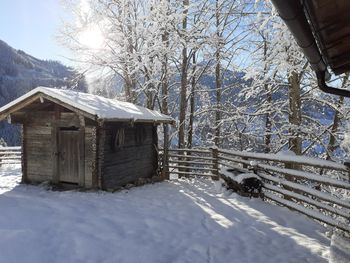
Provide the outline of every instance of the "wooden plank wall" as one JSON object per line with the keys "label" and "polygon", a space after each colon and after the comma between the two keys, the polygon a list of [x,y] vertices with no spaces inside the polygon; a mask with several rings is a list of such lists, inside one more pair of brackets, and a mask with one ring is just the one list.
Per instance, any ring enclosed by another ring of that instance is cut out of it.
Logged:
{"label": "wooden plank wall", "polygon": [[[83,181],[80,180],[80,186],[87,188],[117,189],[129,183],[134,183],[140,178],[149,178],[156,175],[158,166],[157,152],[156,147],[158,139],[155,125],[151,124],[111,123],[100,124],[79,118],[77,114],[60,109],[56,110],[56,115],[54,111],[40,111],[24,112],[16,114],[15,118],[20,123],[24,123],[24,131],[26,162],[26,171],[28,181],[36,182],[51,181],[54,179],[55,167],[54,163],[58,155],[53,149],[55,144],[56,136],[52,135],[61,127],[84,127],[84,132],[79,133],[84,137],[83,153],[80,154],[84,160],[82,165],[83,171],[80,177]],[[122,144],[115,148],[115,133],[122,128],[124,129],[124,139]],[[59,172],[57,180],[59,183]]]}
{"label": "wooden plank wall", "polygon": [[[29,113],[20,113],[16,115],[16,121],[23,124],[23,133],[24,159],[23,174],[27,175],[22,179],[34,182],[53,181],[54,170],[58,166],[53,162],[56,158],[54,148],[56,136],[51,135],[60,127],[80,126],[78,115],[74,113],[62,112],[56,117],[53,112],[34,112]],[[93,176],[96,172],[96,164],[95,160],[96,150],[96,128],[89,120],[86,127],[82,126],[85,132],[81,132],[84,137],[84,165],[83,163],[84,182],[81,182],[82,186],[86,188],[91,188],[96,187],[93,182]]]}
{"label": "wooden plank wall", "polygon": [[85,129],[85,187],[88,188],[93,188],[97,187],[96,182],[94,182],[93,175],[96,175],[96,160],[95,155],[96,157],[96,127],[90,126],[86,126]]}
{"label": "wooden plank wall", "polygon": [[21,131],[22,151],[21,159],[22,177],[22,183],[28,183],[27,168],[27,149],[25,136],[26,132],[26,128],[23,124],[21,127]]}
{"label": "wooden plank wall", "polygon": [[103,182],[102,184],[103,179],[103,175],[104,171],[103,166],[104,168],[104,156],[105,150],[104,152],[106,132],[105,130],[104,123],[102,122],[98,124],[96,128],[96,154],[95,158],[96,162],[96,173],[95,178],[96,184],[99,189],[103,188]]}
{"label": "wooden plank wall", "polygon": [[[132,183],[136,181],[140,178],[149,178],[156,175],[157,165],[157,151],[155,147],[157,144],[157,139],[156,126],[149,124],[142,124],[143,130],[141,131],[143,139],[140,141],[137,137],[137,130],[141,128],[141,124],[136,124],[133,126],[114,123],[107,123],[105,127],[104,154],[102,188],[108,190],[116,189],[129,183]],[[114,140],[116,131],[121,128],[124,128],[124,143],[118,147],[113,147]]]}
{"label": "wooden plank wall", "polygon": [[27,170],[26,172],[27,180],[33,182],[41,182],[45,181],[52,180],[53,170],[52,160],[53,160],[52,154],[51,129],[51,125],[40,125],[33,123],[30,124],[25,124],[24,132],[26,149],[25,148],[26,160],[26,166]]}

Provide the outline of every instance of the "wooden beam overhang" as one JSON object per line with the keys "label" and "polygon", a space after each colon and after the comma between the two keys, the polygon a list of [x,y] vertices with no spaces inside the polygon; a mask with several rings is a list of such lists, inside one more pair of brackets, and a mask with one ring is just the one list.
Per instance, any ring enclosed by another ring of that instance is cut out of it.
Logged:
{"label": "wooden beam overhang", "polygon": [[65,108],[66,108],[71,111],[76,113],[81,116],[83,116],[90,119],[94,121],[97,121],[97,116],[84,111],[53,97],[47,95],[43,93],[39,92],[28,98],[20,102],[19,102],[11,107],[0,113],[0,121],[5,119],[13,113],[20,111],[27,106],[38,100],[39,100],[41,104],[44,98],[45,99],[56,104],[60,105]]}
{"label": "wooden beam overhang", "polygon": [[22,99],[22,101],[20,97],[17,101],[10,102],[8,106],[4,106],[2,112],[0,112],[0,120],[3,120],[13,115],[19,115],[14,117],[14,123],[23,123],[25,120],[21,114],[27,111],[39,111],[43,110],[48,111],[53,111],[53,107],[50,103],[61,106],[66,109],[86,118],[94,122],[100,122],[98,121],[108,122],[112,122],[137,123],[151,123],[157,125],[165,123],[174,125],[175,121],[169,117],[169,119],[165,118],[157,120],[157,115],[155,115],[156,119],[152,119],[152,116],[148,119],[126,118],[103,118],[99,117],[94,113],[89,112],[84,110],[85,109],[74,105],[74,103],[70,103],[40,91],[35,93]]}
{"label": "wooden beam overhang", "polygon": [[102,120],[105,122],[118,122],[141,123],[149,123],[157,125],[164,124],[169,124],[173,125],[175,124],[175,120],[161,120],[163,121],[151,120],[136,119],[130,118],[130,119],[112,118],[106,118],[104,119],[100,119],[98,120]]}
{"label": "wooden beam overhang", "polygon": [[26,106],[30,104],[39,99],[40,95],[38,94],[37,94],[33,96],[29,98],[28,98],[21,103],[14,105],[5,111],[4,110],[1,114],[0,112],[0,120],[4,120],[5,119],[12,113],[20,110]]}

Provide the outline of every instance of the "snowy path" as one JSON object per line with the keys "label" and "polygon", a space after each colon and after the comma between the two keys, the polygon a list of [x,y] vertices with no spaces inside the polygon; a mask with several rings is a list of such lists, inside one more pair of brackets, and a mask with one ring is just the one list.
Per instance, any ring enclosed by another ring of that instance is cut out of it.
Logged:
{"label": "snowy path", "polygon": [[191,263],[202,262],[228,263],[235,262],[327,262],[330,241],[324,236],[325,228],[303,216],[285,209],[264,203],[260,200],[251,200],[220,191],[209,181],[173,181],[144,186],[117,193],[50,192],[40,187],[19,185],[19,168],[0,168],[0,263],[25,262],[133,262],[187,262]]}

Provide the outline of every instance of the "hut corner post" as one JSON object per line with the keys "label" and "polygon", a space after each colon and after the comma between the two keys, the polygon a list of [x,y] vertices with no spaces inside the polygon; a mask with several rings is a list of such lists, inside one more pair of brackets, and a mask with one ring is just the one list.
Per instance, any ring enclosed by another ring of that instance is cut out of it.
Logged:
{"label": "hut corner post", "polygon": [[218,155],[219,151],[218,153],[218,148],[215,146],[211,147],[210,149],[212,153],[213,163],[213,173],[212,180],[217,181],[219,180],[219,168],[218,157],[219,157]]}
{"label": "hut corner post", "polygon": [[347,168],[348,172],[347,171],[348,175],[348,181],[350,184],[350,160],[346,160],[345,159],[344,164]]}
{"label": "hut corner post", "polygon": [[96,184],[99,189],[103,189],[104,187],[103,180],[103,176],[104,156],[105,136],[106,136],[105,127],[105,123],[102,121],[98,121],[97,128],[96,137],[97,147],[96,152],[96,156],[97,172],[95,180],[96,180]]}
{"label": "hut corner post", "polygon": [[85,120],[84,116],[83,116],[79,114],[79,125],[80,123],[79,132],[79,139],[77,143],[78,143],[78,150],[79,154],[78,161],[78,165],[79,177],[78,184],[79,186],[84,188],[85,186]]}
{"label": "hut corner post", "polygon": [[58,132],[58,124],[60,117],[61,114],[59,106],[55,104],[54,108],[54,112],[52,121],[51,132],[52,149],[52,153],[53,159],[52,157],[53,163],[53,168],[52,166],[53,171],[52,176],[52,180],[53,184],[58,184],[59,180],[59,160],[60,156],[58,142],[59,133]]}
{"label": "hut corner post", "polygon": [[22,124],[21,128],[22,142],[21,164],[22,166],[22,179],[21,183],[28,183],[27,169],[27,165],[26,146],[27,143],[25,142],[27,141],[26,134],[26,124]]}
{"label": "hut corner post", "polygon": [[164,123],[163,125],[164,135],[163,155],[163,159],[162,164],[163,164],[162,171],[162,178],[165,179],[169,179],[169,168],[168,170],[169,161],[168,157],[169,141],[168,124]]}

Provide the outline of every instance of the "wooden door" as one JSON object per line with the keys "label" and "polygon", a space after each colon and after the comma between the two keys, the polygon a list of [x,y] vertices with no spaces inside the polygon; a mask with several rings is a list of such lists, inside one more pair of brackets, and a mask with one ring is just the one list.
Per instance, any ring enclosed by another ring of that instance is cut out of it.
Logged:
{"label": "wooden door", "polygon": [[74,183],[79,183],[79,147],[78,149],[79,143],[79,131],[75,130],[66,130],[61,128],[59,131],[59,140],[58,144],[59,150],[59,162],[58,166],[59,170],[59,181],[63,182]]}

